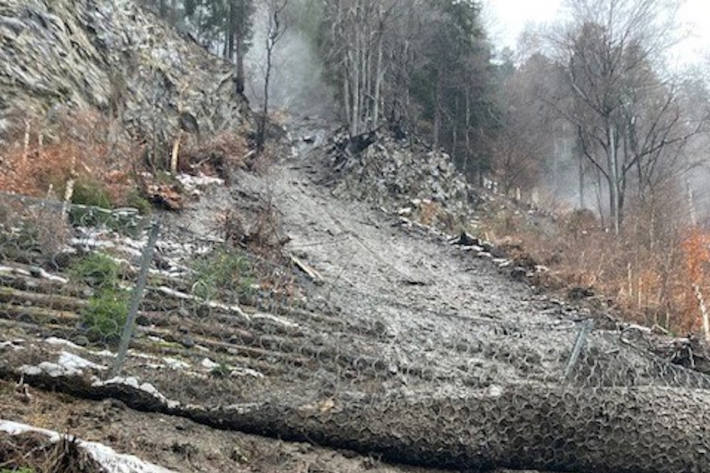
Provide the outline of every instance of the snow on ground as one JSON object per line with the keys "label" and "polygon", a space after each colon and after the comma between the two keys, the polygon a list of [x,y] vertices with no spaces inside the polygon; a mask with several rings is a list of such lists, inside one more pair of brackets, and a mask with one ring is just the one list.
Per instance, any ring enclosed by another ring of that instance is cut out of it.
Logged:
{"label": "snow on ground", "polygon": [[[78,445],[83,449],[98,463],[102,466],[107,473],[172,473],[172,471],[164,468],[144,461],[132,455],[120,454],[108,446],[98,443],[78,440]],[[59,441],[62,437],[58,432],[34,427],[24,424],[0,419],[0,431],[14,436],[30,432],[42,434],[47,437],[50,442],[54,443]]]}

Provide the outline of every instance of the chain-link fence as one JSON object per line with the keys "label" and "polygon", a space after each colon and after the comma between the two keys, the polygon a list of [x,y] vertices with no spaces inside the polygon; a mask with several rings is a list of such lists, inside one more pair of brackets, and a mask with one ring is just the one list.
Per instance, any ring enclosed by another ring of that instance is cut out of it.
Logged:
{"label": "chain-link fence", "polygon": [[[307,437],[327,434],[344,446],[372,449],[400,459],[423,462],[415,456],[427,451],[432,464],[479,467],[498,462],[511,466],[586,467],[606,465],[620,471],[709,471],[707,427],[710,377],[668,362],[639,347],[631,333],[595,328],[587,321],[531,315],[528,321],[512,323],[430,306],[414,307],[396,294],[366,294],[355,290],[345,277],[334,277],[316,285],[304,262],[286,258],[257,256],[214,235],[208,238],[188,231],[167,219],[161,222],[128,209],[111,211],[10,195],[0,195],[0,325],[6,329],[19,329],[81,349],[84,357],[105,368],[105,377],[121,372],[151,384],[166,397],[187,405],[224,406],[254,403],[287,406],[316,406],[333,417],[283,427]],[[34,363],[31,350],[16,355]],[[115,356],[123,339],[127,353]],[[329,413],[337,402],[349,406]],[[520,458],[499,460],[514,451]],[[337,305],[330,298],[333,293],[341,295]],[[648,469],[665,464],[668,469]],[[568,456],[587,452],[573,460]]]}

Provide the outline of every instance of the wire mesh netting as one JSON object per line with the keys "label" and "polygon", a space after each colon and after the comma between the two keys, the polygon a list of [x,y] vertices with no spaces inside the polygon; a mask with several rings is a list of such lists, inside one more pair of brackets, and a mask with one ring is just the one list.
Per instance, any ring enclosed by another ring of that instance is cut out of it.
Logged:
{"label": "wire mesh netting", "polygon": [[[530,316],[524,323],[511,323],[439,308],[413,307],[397,294],[363,294],[341,277],[324,282],[317,299],[307,296],[315,283],[291,259],[260,257],[215,235],[197,235],[165,219],[147,267],[147,282],[135,319],[135,329],[121,371],[153,386],[163,395],[182,404],[212,406],[259,405],[250,415],[264,427],[251,429],[378,451],[397,459],[455,467],[505,466],[564,468],[596,468],[600,471],[708,471],[709,377],[660,358],[634,344],[631,332],[595,329],[587,321]],[[154,218],[142,216],[132,209],[106,210],[3,194],[0,198],[0,324],[40,334],[45,340],[77,348],[107,378],[127,320]],[[20,363],[35,363],[31,350],[14,352]],[[328,295],[337,292],[350,307],[333,304]],[[399,317],[404,312],[414,315],[405,324]]]}

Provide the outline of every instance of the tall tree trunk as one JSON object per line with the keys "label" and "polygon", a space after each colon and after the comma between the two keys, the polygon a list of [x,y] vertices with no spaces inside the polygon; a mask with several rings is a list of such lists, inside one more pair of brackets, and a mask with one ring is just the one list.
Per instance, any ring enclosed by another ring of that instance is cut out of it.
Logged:
{"label": "tall tree trunk", "polygon": [[[456,167],[460,169],[461,164],[459,156],[457,152],[458,148],[458,121],[454,118],[452,125],[452,141],[450,154]],[[455,116],[457,116],[458,110],[458,101],[455,108]]]}
{"label": "tall tree trunk", "polygon": [[236,79],[236,89],[238,94],[243,94],[245,87],[245,78],[244,57],[245,55],[244,40],[241,33],[236,34],[236,66],[237,70]]}
{"label": "tall tree trunk", "polygon": [[435,88],[434,107],[434,118],[433,143],[434,150],[439,148],[441,124],[442,119],[441,108],[441,104],[443,83],[443,71],[441,67],[437,70],[437,76]]}
{"label": "tall tree trunk", "polygon": [[228,43],[227,50],[228,48],[227,57],[230,62],[234,60],[235,44],[235,37],[236,33],[235,29],[236,23],[236,11],[235,0],[230,0],[229,5],[228,32],[227,39]]}
{"label": "tall tree trunk", "polygon": [[350,85],[350,80],[351,74],[346,66],[343,70],[343,99],[344,111],[346,119],[345,121],[349,124],[349,129],[352,136],[353,125],[352,120],[351,108]]}
{"label": "tall tree trunk", "polygon": [[[359,106],[360,100],[360,72],[359,70],[361,66],[358,60],[358,51],[356,49],[353,60],[351,60],[352,72],[352,91],[353,101],[351,127],[351,136],[358,136],[360,128],[359,124],[360,118],[360,110]],[[356,47],[357,49],[357,33],[356,35]]]}
{"label": "tall tree trunk", "polygon": [[610,217],[613,223],[615,233],[619,235],[621,226],[620,213],[619,205],[620,201],[618,166],[618,154],[616,138],[616,131],[613,125],[609,122],[608,129],[608,141],[609,145],[608,156],[608,164],[610,171],[609,175],[610,207]]}
{"label": "tall tree trunk", "polygon": [[579,179],[579,208],[584,210],[585,206],[585,187],[584,164],[584,160],[580,157],[578,161],[579,167],[578,165]]}
{"label": "tall tree trunk", "polygon": [[380,120],[380,110],[381,90],[383,74],[382,68],[383,54],[383,35],[381,31],[380,33],[377,46],[377,56],[375,72],[375,85],[373,117],[373,124],[376,129]]}
{"label": "tall tree trunk", "polygon": [[465,150],[464,157],[465,161],[463,166],[464,174],[467,178],[467,179],[471,179],[469,167],[470,162],[471,158],[471,139],[470,135],[471,131],[471,109],[470,88],[466,87],[465,92]]}

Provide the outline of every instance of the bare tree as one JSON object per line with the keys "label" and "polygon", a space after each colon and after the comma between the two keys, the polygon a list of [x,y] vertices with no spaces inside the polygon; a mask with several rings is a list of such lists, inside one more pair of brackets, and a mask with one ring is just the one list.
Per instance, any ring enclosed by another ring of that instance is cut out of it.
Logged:
{"label": "bare tree", "polygon": [[341,96],[342,106],[349,128],[350,135],[355,136],[378,127],[382,113],[382,89],[386,70],[389,66],[387,59],[392,58],[386,51],[387,36],[392,32],[392,15],[402,0],[325,0],[325,23],[329,25],[326,37],[328,45],[328,60],[332,62],[331,68],[339,71],[339,81],[342,85]]}
{"label": "bare tree", "polygon": [[609,193],[609,213],[614,230],[618,233],[622,224],[625,199],[634,169],[642,181],[658,162],[675,153],[702,129],[701,122],[689,124],[678,104],[677,87],[667,74],[659,72],[663,55],[673,43],[674,6],[665,0],[576,0],[570,3],[572,22],[567,29],[556,37],[554,42],[563,65],[563,75],[573,100],[571,108],[564,94],[558,97],[558,110],[575,126],[582,153],[604,178]]}
{"label": "bare tree", "polygon": [[277,45],[286,30],[286,25],[283,18],[283,14],[288,4],[288,0],[268,0],[266,5],[268,16],[268,26],[265,45],[266,59],[264,82],[262,114],[259,121],[257,133],[257,154],[263,153],[266,137],[266,128],[268,123],[269,103],[269,90],[273,64],[274,52]]}

